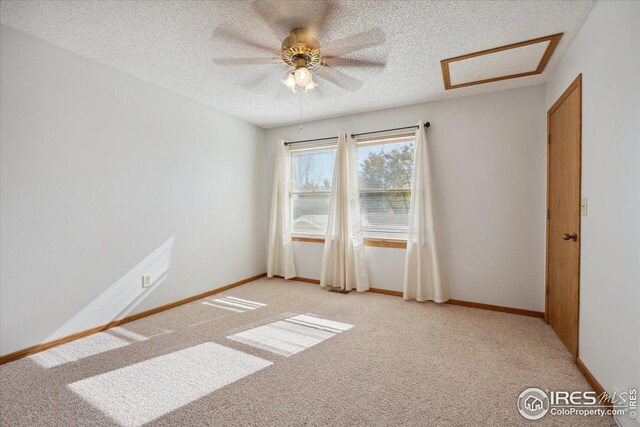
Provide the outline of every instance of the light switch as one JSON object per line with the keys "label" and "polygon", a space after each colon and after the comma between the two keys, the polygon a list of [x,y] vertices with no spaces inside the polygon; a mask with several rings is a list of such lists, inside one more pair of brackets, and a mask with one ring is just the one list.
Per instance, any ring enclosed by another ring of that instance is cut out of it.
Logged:
{"label": "light switch", "polygon": [[587,216],[587,211],[588,199],[584,197],[582,198],[581,199],[581,215],[583,216]]}

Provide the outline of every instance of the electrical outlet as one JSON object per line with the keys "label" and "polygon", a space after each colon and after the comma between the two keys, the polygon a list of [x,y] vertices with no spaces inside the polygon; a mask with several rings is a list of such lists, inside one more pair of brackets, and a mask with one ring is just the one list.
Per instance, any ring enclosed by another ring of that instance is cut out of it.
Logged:
{"label": "electrical outlet", "polygon": [[150,287],[152,283],[152,280],[151,275],[144,275],[142,278],[142,287],[145,288]]}

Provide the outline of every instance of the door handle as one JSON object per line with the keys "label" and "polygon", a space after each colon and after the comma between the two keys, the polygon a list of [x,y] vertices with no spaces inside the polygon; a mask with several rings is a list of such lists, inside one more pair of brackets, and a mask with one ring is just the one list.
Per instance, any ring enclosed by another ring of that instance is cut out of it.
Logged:
{"label": "door handle", "polygon": [[562,239],[565,240],[570,240],[570,239],[574,241],[574,243],[577,239],[577,234],[575,233],[573,233],[570,235],[566,233],[565,232],[562,236]]}

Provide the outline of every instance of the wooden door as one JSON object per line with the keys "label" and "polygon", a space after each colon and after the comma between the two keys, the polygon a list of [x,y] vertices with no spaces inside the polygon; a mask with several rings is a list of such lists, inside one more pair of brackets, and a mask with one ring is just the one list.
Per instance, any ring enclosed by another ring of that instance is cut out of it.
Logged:
{"label": "wooden door", "polygon": [[576,359],[578,352],[580,241],[581,168],[581,76],[580,74],[548,112],[547,117],[548,136],[547,241],[547,280],[545,312],[545,318]]}

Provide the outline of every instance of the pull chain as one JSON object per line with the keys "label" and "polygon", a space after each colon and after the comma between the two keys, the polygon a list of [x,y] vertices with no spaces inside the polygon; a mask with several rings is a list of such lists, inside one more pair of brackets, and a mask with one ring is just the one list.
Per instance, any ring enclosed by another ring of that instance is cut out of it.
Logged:
{"label": "pull chain", "polygon": [[302,94],[297,95],[299,96],[300,102],[300,121],[302,121],[303,116],[302,107],[303,109]]}

